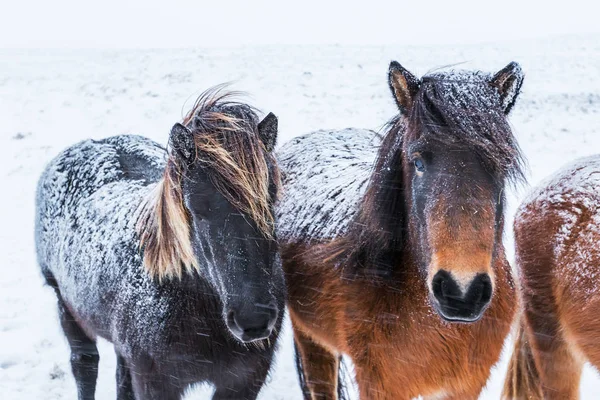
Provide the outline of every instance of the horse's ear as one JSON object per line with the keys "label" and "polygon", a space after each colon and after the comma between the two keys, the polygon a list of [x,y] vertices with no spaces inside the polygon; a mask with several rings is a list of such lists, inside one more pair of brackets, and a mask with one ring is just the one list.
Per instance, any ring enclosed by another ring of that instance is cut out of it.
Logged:
{"label": "horse's ear", "polygon": [[274,114],[270,112],[258,125],[258,130],[259,136],[265,147],[267,151],[271,152],[275,147],[277,139],[278,127],[278,118]]}
{"label": "horse's ear", "polygon": [[520,92],[524,77],[524,74],[519,64],[515,62],[512,62],[495,74],[491,80],[491,85],[497,89],[500,95],[501,105],[505,114],[509,113],[515,103]]}
{"label": "horse's ear", "polygon": [[180,123],[176,123],[172,128],[170,135],[170,143],[172,147],[183,159],[189,163],[193,161],[193,157],[195,154],[195,146],[192,132],[185,126]]}
{"label": "horse's ear", "polygon": [[407,115],[412,107],[414,99],[419,89],[420,83],[418,79],[396,61],[392,61],[389,66],[388,79],[389,86],[396,102],[402,114]]}

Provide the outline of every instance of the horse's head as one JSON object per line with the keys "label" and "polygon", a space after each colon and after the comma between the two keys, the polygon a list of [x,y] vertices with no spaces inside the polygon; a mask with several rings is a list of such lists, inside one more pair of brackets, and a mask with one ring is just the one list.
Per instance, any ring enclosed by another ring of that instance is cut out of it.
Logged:
{"label": "horse's head", "polygon": [[495,281],[494,258],[502,246],[504,188],[509,180],[522,177],[520,152],[507,121],[507,116],[520,91],[523,75],[518,64],[512,63],[493,76],[474,72],[437,73],[418,79],[396,62],[392,62],[389,71],[389,84],[400,111],[399,125],[403,126],[405,133],[402,137],[401,165],[407,206],[405,214],[409,237],[422,272],[426,278],[432,304],[441,317],[449,321],[473,322],[479,320],[492,299]]}
{"label": "horse's head", "polygon": [[[243,104],[224,101],[224,96],[209,95],[202,98],[181,124],[176,124],[172,129],[170,137],[170,152],[166,175],[176,203],[169,206],[180,210],[172,213],[164,206],[164,212],[172,214],[163,220],[163,224],[171,224],[165,231],[171,230],[175,233],[161,238],[180,255],[181,263],[191,271],[196,267],[218,294],[223,305],[223,319],[231,333],[241,341],[248,342],[269,337],[279,316],[283,313],[284,285],[283,273],[274,231],[273,206],[279,187],[279,172],[272,152],[276,142],[277,130],[277,118],[270,113],[260,123],[253,108]],[[177,243],[178,237],[189,238],[187,245],[184,239]],[[179,213],[181,221],[172,217]]]}

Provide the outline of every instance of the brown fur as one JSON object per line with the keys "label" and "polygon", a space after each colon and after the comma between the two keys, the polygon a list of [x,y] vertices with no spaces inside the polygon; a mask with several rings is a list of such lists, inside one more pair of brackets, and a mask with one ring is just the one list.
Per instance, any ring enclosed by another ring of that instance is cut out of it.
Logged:
{"label": "brown fur", "polygon": [[[348,236],[321,244],[288,244],[281,247],[288,288],[289,307],[297,344],[304,366],[307,384],[313,399],[336,399],[335,384],[338,376],[330,372],[340,353],[348,354],[354,362],[361,399],[410,399],[419,395],[451,399],[476,399],[487,381],[491,368],[498,360],[516,310],[514,284],[501,242],[502,221],[496,229],[484,228],[472,241],[458,241],[466,250],[458,246],[446,250],[440,260],[464,260],[464,276],[480,271],[475,268],[486,267],[493,277],[495,287],[493,301],[481,320],[472,324],[445,323],[431,307],[428,286],[430,280],[420,274],[417,264],[410,256],[415,249],[409,247],[384,281],[368,275],[374,268],[361,275],[348,260],[364,260],[358,255],[348,257],[348,250],[352,244]],[[463,234],[440,224],[434,231],[442,242],[442,236],[454,243]],[[375,204],[369,197],[375,192],[367,190],[365,204]]]}
{"label": "brown fur", "polygon": [[[274,229],[274,218],[270,210],[269,175],[273,173],[275,185],[280,187],[280,173],[274,161],[270,172],[265,157],[273,157],[264,147],[263,141],[257,139],[258,132],[243,120],[227,113],[227,106],[234,103],[226,101],[236,93],[222,93],[223,87],[218,86],[201,95],[182,122],[191,130],[195,149],[194,162],[204,167],[217,190],[235,207],[252,218],[260,230],[268,237],[272,237]],[[170,149],[164,175],[155,188],[140,206],[137,228],[140,239],[140,246],[144,246],[144,265],[150,275],[158,279],[180,277],[184,271],[190,271],[198,267],[190,239],[190,216],[183,202],[180,177],[184,170],[184,163],[177,151]]]}
{"label": "brown fur", "polygon": [[539,380],[539,375],[536,367],[528,337],[523,321],[520,321],[514,333],[515,341],[513,349],[513,355],[509,363],[502,395],[502,398],[508,400],[539,400],[543,399],[543,395]]}
{"label": "brown fur", "polygon": [[[428,284],[440,269],[451,271],[453,276],[459,284],[470,282],[476,274],[485,273],[491,277],[494,283],[494,271],[492,264],[492,257],[496,231],[493,225],[480,222],[493,220],[493,208],[487,204],[477,209],[480,219],[464,218],[465,223],[458,227],[448,226],[443,216],[448,207],[442,207],[429,218],[430,233],[433,251],[428,274]],[[442,205],[447,202],[442,200]],[[465,212],[471,213],[472,209]],[[477,231],[477,235],[472,234]]]}
{"label": "brown fur", "polygon": [[[494,101],[498,98],[486,77],[480,74],[447,77],[434,75],[421,79],[419,85],[413,77],[403,83],[395,73],[406,77],[406,71],[392,62],[392,89],[401,111],[384,137],[365,193],[358,205],[358,212],[343,235],[332,240],[295,237],[282,243],[282,256],[288,289],[288,303],[309,399],[336,399],[337,374],[333,370],[340,354],[347,354],[353,361],[361,399],[402,400],[421,396],[440,399],[477,399],[498,359],[513,322],[517,307],[514,283],[502,244],[504,183],[522,178],[522,157],[504,113]],[[488,274],[494,290],[488,308],[469,323],[446,322],[434,308],[430,289],[432,272],[442,268],[453,274],[460,285],[470,284],[476,274]],[[412,183],[420,176],[411,158],[420,146],[440,159],[450,160],[442,171],[430,175],[434,180],[427,186],[427,202],[421,214],[414,202]]]}
{"label": "brown fur", "polygon": [[[585,361],[600,369],[600,347],[598,340],[600,328],[600,284],[597,277],[600,272],[600,254],[597,250],[598,242],[597,223],[594,219],[600,206],[600,196],[594,194],[580,194],[578,185],[563,185],[582,169],[573,168],[542,189],[540,194],[522,205],[515,219],[515,240],[522,291],[524,314],[521,320],[520,334],[516,343],[503,393],[503,399],[578,399],[580,378]],[[562,250],[557,252],[557,244],[562,241]]]}
{"label": "brown fur", "polygon": [[[401,285],[394,285],[394,280],[382,285],[367,279],[348,279],[339,268],[326,264],[315,264],[308,248],[299,246],[286,246],[282,256],[285,260],[293,260],[285,264],[287,282],[298,282],[287,286],[290,310],[296,337],[306,337],[319,344],[323,353],[329,350],[328,364],[337,358],[337,353],[347,353],[354,362],[361,399],[410,399],[419,395],[434,396],[445,390],[448,398],[465,399],[476,399],[488,379],[491,366],[496,363],[510,328],[515,308],[512,298],[514,293],[509,266],[501,253],[496,266],[496,292],[491,305],[481,320],[473,325],[445,323],[431,308],[425,281],[419,277],[416,266],[410,262],[402,266]],[[311,377],[311,360],[300,351],[307,373],[308,387],[318,394],[326,384],[311,385],[311,380],[327,381],[330,388],[334,387],[337,376]],[[323,398],[336,398],[332,389]]]}

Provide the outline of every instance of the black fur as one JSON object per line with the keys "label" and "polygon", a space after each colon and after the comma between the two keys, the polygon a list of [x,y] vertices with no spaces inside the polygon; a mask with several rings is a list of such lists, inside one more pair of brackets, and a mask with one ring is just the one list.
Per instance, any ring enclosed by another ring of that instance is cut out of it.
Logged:
{"label": "black fur", "polygon": [[[207,211],[194,203],[190,225],[199,269],[178,279],[153,280],[144,269],[135,226],[139,206],[163,173],[165,166],[165,150],[150,140],[137,136],[118,136],[99,141],[84,141],[65,150],[49,164],[39,182],[36,205],[36,244],[39,264],[47,283],[55,290],[62,327],[71,347],[71,364],[77,385],[79,399],[94,399],[99,356],[95,343],[98,336],[113,342],[117,355],[117,399],[144,399],[168,400],[180,399],[188,386],[201,382],[211,383],[216,388],[213,399],[255,399],[266,379],[276,347],[284,311],[285,289],[281,265],[275,241],[260,234],[249,217],[243,215],[224,199],[202,174],[206,167],[197,170],[194,176],[181,177],[185,184],[184,195],[188,196],[201,189],[211,197],[206,199]],[[245,305],[236,309],[240,317],[266,310],[277,316],[268,339],[242,342],[228,324],[229,310],[241,303]],[[189,141],[185,147],[186,126],[176,124],[171,140],[180,155],[190,161]],[[243,131],[230,134],[251,135],[257,140],[257,117],[252,115]],[[222,112],[231,111],[236,116],[245,115],[249,109],[229,104]],[[231,256],[218,259],[221,253]]]}

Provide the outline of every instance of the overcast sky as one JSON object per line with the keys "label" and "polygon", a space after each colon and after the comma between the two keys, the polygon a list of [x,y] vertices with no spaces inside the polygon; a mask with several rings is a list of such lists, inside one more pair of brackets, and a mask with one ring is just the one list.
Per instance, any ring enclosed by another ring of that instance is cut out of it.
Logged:
{"label": "overcast sky", "polygon": [[455,0],[336,1],[318,0],[256,0],[252,1],[222,0],[205,1],[201,0],[146,1],[136,0],[4,0],[0,17],[0,47],[118,48],[195,47],[234,46],[252,44],[311,44],[320,43],[361,44],[420,44],[476,42],[551,36],[564,34],[600,32],[599,7],[596,0],[529,1],[525,0],[492,1],[480,0],[459,1]]}

